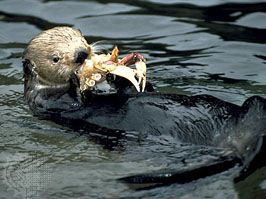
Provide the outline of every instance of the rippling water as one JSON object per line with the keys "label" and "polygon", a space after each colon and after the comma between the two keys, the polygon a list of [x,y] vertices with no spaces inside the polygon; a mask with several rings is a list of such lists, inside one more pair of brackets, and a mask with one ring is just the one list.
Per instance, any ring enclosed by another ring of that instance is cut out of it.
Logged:
{"label": "rippling water", "polygon": [[[263,198],[266,194],[265,167],[257,171],[245,181],[234,185],[227,177],[226,173],[218,178],[214,176],[181,186],[176,184],[150,190],[138,191],[114,179],[132,174],[168,168],[174,159],[177,165],[181,157],[177,157],[172,153],[177,146],[169,140],[161,144],[165,147],[151,147],[145,140],[137,146],[130,145],[130,136],[135,137],[134,132],[128,135],[129,139],[113,150],[108,147],[112,139],[98,141],[48,121],[43,121],[33,117],[23,99],[23,77],[20,57],[28,41],[40,31],[59,25],[69,25],[80,29],[90,43],[100,40],[102,49],[109,49],[116,43],[123,54],[133,51],[141,52],[148,59],[148,78],[160,92],[192,95],[197,94],[209,94],[233,103],[240,104],[248,97],[254,95],[266,96],[266,1],[246,0],[215,0],[211,1],[193,0],[140,0],[136,1],[124,0],[66,1],[54,0],[0,0],[0,110],[1,114],[0,129],[0,198],[116,198],[120,197],[149,198],[252,198]],[[158,161],[162,156],[165,161]]]}

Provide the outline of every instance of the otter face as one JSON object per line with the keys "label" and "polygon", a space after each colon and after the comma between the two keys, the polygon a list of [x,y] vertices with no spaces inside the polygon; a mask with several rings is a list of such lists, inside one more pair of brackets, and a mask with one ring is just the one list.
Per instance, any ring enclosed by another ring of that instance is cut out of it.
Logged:
{"label": "otter face", "polygon": [[33,67],[32,70],[37,74],[37,80],[42,81],[42,83],[52,85],[64,84],[68,82],[70,76],[73,72],[75,70],[84,63],[85,59],[90,58],[92,53],[92,49],[83,36],[82,36],[80,31],[69,27],[56,27],[42,32],[31,40],[24,52],[23,59],[29,61]]}

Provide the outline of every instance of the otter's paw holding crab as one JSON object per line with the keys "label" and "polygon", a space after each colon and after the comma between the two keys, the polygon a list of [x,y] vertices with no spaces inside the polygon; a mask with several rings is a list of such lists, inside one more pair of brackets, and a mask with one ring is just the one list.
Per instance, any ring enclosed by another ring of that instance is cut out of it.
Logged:
{"label": "otter's paw holding crab", "polygon": [[144,92],[146,85],[146,66],[144,57],[138,53],[132,53],[128,55],[121,59],[118,58],[118,48],[114,47],[111,54],[102,54],[98,55],[96,54],[92,55],[90,59],[85,60],[84,64],[75,72],[79,80],[80,90],[82,93],[87,92],[95,92],[98,94],[110,94],[115,93],[119,90],[133,87],[136,92]]}

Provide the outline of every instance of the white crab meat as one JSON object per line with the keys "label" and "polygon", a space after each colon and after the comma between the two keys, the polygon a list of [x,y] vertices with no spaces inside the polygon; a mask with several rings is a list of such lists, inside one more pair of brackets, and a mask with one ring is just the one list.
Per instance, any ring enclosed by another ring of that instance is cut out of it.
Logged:
{"label": "white crab meat", "polygon": [[89,89],[96,85],[98,83],[104,81],[105,78],[108,73],[119,76],[125,78],[131,82],[134,86],[138,92],[144,92],[146,84],[146,65],[144,61],[139,61],[135,63],[135,69],[133,69],[124,65],[120,65],[118,60],[115,61],[117,62],[108,62],[113,54],[114,53],[106,55],[105,54],[97,55],[93,55],[90,60],[86,60],[84,64],[81,68],[77,73],[80,79],[81,85],[81,90],[84,91],[84,90]]}

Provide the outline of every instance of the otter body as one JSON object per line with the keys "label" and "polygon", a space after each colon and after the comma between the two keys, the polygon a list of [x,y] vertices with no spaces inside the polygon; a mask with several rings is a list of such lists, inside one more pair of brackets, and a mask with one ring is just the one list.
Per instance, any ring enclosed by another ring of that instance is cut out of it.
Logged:
{"label": "otter body", "polygon": [[[91,94],[84,100],[81,95],[77,94],[75,85],[71,83],[68,87],[48,88],[31,87],[36,83],[31,80],[25,83],[25,95],[28,103],[33,113],[37,116],[47,119],[51,119],[63,125],[81,129],[90,132],[90,127],[95,127],[108,129],[112,131],[136,132],[143,137],[150,136],[168,136],[169,139],[173,139],[177,142],[181,142],[188,143],[221,147],[231,147],[233,150],[238,149],[237,140],[226,138],[235,136],[241,142],[241,138],[236,135],[240,133],[232,127],[239,125],[244,125],[245,119],[250,119],[258,124],[246,127],[247,135],[251,139],[253,136],[265,133],[266,125],[266,114],[264,115],[266,108],[266,100],[260,97],[253,97],[247,100],[241,107],[218,99],[208,95],[189,96],[170,94],[162,94],[150,92],[136,94],[120,93],[105,95],[97,95]],[[260,132],[252,132],[256,126]],[[254,113],[253,119],[246,116]]]}
{"label": "otter body", "polygon": [[241,107],[207,95],[191,96],[163,94],[148,92],[143,93],[127,92],[128,86],[120,88],[116,82],[117,92],[101,95],[90,92],[81,95],[76,80],[73,76],[74,70],[93,54],[92,48],[87,43],[79,31],[66,27],[58,27],[39,34],[30,43],[24,52],[25,97],[34,115],[57,122],[88,133],[95,131],[108,135],[120,137],[132,132],[145,139],[166,139],[172,142],[207,146],[228,149],[243,160],[247,159],[246,155],[251,149],[257,149],[257,141],[266,133],[266,100],[260,97],[253,97],[247,100]]}

